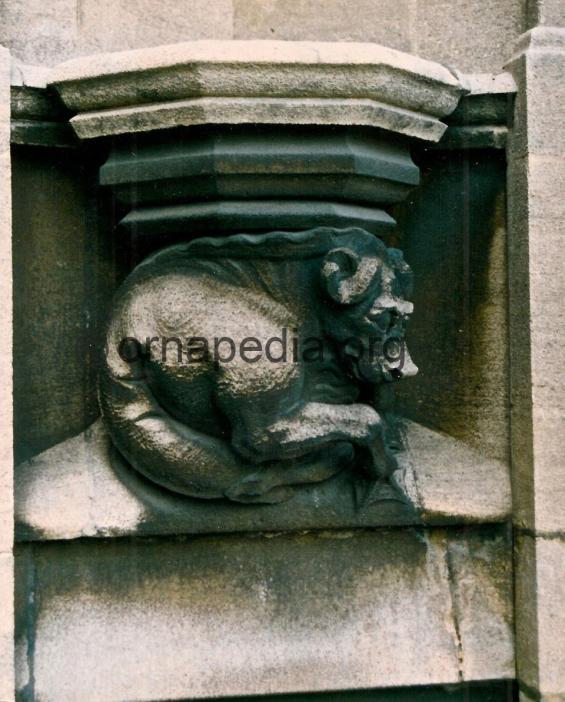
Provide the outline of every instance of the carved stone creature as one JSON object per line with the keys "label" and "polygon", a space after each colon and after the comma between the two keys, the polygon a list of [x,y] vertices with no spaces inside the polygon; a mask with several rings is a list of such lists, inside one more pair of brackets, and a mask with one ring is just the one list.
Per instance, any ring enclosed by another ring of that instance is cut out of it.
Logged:
{"label": "carved stone creature", "polygon": [[401,254],[364,230],[320,228],[311,231],[198,239],[159,251],[142,262],[128,277],[118,292],[108,332],[105,361],[100,381],[100,400],[103,417],[115,446],[133,467],[151,480],[178,493],[201,498],[228,498],[235,501],[275,503],[289,498],[298,485],[325,480],[348,466],[369,476],[373,496],[389,481],[396,467],[394,456],[386,445],[383,419],[370,403],[375,385],[417,372],[404,346],[404,330],[413,305],[406,300],[411,288],[411,273]]}

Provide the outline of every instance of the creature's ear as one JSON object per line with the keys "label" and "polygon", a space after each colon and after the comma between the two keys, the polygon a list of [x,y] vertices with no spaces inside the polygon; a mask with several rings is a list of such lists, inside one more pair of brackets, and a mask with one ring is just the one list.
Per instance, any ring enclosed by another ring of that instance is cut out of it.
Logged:
{"label": "creature's ear", "polygon": [[331,250],[325,257],[321,269],[322,284],[330,297],[336,302],[343,305],[350,305],[355,304],[362,300],[369,290],[380,266],[380,259],[369,256],[361,256],[349,248],[342,247]]}

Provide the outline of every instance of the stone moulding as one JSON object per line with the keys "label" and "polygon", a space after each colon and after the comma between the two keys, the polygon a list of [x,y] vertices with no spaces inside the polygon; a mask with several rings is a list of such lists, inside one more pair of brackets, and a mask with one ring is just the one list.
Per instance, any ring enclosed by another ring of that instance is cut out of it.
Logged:
{"label": "stone moulding", "polygon": [[59,147],[68,148],[76,145],[78,141],[68,122],[69,115],[56,96],[46,89],[46,76],[49,70],[42,67],[23,64],[12,60],[11,69],[10,140],[12,144]]}
{"label": "stone moulding", "polygon": [[460,97],[468,91],[455,74],[440,64],[374,44],[264,41],[197,41],[149,49],[105,54],[68,61],[53,69],[48,80],[71,111],[78,113],[70,121],[76,133],[82,139],[183,126],[216,123],[307,124],[372,126],[433,142],[439,140],[447,126],[439,120],[455,110]]}
{"label": "stone moulding", "polygon": [[516,92],[516,84],[510,73],[503,72],[499,74],[469,74],[461,76],[462,83],[467,87],[468,93],[463,96],[454,112],[447,119],[448,129],[437,145],[439,149],[486,148],[505,148],[507,139],[509,116],[512,110],[514,96]]}

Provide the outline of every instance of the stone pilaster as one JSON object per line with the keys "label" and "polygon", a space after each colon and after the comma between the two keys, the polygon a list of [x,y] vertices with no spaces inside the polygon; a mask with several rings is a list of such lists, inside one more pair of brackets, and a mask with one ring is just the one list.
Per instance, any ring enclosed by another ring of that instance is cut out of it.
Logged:
{"label": "stone pilaster", "polygon": [[[565,463],[563,459],[563,418],[565,411],[565,356],[561,336],[565,319],[563,270],[565,263],[562,230],[565,196],[565,138],[562,130],[565,94],[562,77],[565,69],[565,28],[536,25],[523,35],[508,66],[519,86],[509,144],[509,258],[513,489],[514,495],[514,521],[517,532],[516,583],[517,666],[521,693],[525,700],[565,700],[565,644],[563,603],[565,599]],[[537,23],[551,18],[551,2],[531,2],[531,19]]]}
{"label": "stone pilaster", "polygon": [[2,400],[0,404],[0,426],[2,437],[0,445],[0,701],[8,702],[13,699],[13,678],[14,672],[13,653],[13,481],[12,424],[12,300],[11,217],[10,138],[10,55],[7,49],[0,47],[0,280],[3,303],[0,307],[0,324],[3,352],[0,358],[0,387],[2,391]]}

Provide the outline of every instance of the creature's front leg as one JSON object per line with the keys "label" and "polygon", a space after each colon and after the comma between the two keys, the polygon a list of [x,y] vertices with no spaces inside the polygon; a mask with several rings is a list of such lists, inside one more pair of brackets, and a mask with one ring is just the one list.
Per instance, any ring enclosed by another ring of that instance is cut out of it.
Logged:
{"label": "creature's front leg", "polygon": [[[361,404],[339,405],[312,402],[302,404],[292,412],[269,423],[251,428],[249,423],[242,422],[233,434],[232,443],[236,451],[245,458],[258,464],[276,459],[280,461],[295,459],[324,450],[344,451],[346,447],[358,446],[367,455],[369,463],[367,467],[375,483],[386,484],[397,467],[394,456],[386,446],[384,423],[379,413],[369,405]],[[302,469],[283,471],[273,475],[268,471],[258,471],[253,480],[253,490],[258,490],[258,482],[270,485],[289,484],[314,481],[308,478],[308,463]],[[246,481],[242,481],[234,490],[246,491]],[[254,412],[254,424],[258,415]]]}

